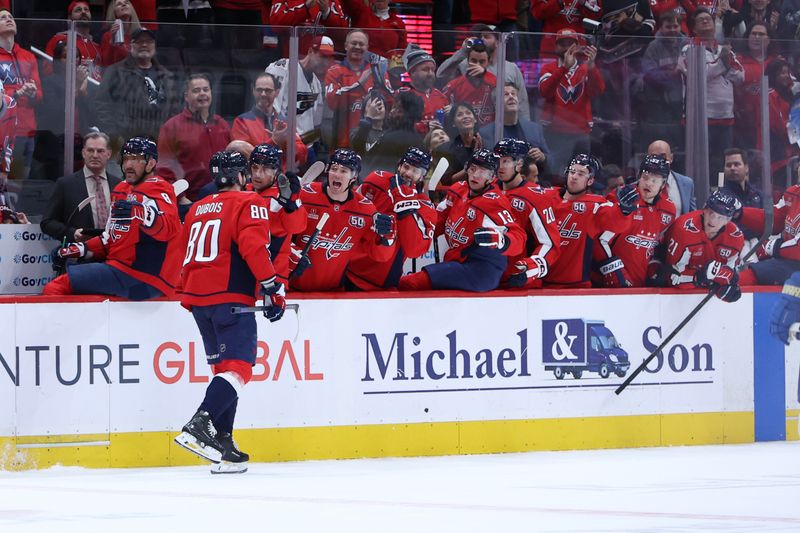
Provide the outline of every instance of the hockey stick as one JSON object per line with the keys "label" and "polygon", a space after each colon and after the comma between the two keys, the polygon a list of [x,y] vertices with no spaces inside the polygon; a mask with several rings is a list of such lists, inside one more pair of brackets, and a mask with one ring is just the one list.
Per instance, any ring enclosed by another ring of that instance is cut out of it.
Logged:
{"label": "hockey stick", "polygon": [[449,161],[445,157],[441,157],[438,162],[431,175],[431,177],[428,183],[428,189],[429,193],[434,191],[440,182],[442,177],[449,167]]}
{"label": "hockey stick", "polygon": [[[712,298],[715,294],[717,288],[715,287],[710,289],[703,299],[679,324],[661,343],[614,391],[617,396],[627,388],[630,384],[645,368],[683,328]],[[747,259],[754,254],[757,250],[769,237],[771,233],[773,218],[773,207],[771,202],[767,202],[767,207],[765,210],[765,223],[764,230],[757,244],[744,256],[740,260],[740,264],[746,264]]]}
{"label": "hockey stick", "polygon": [[[317,239],[321,231],[329,218],[329,214],[327,212],[322,214],[316,226],[314,232],[310,236],[301,253],[298,259],[298,264],[303,258],[307,257],[310,250],[313,245]],[[289,277],[291,278],[294,273],[294,269]]]}
{"label": "hockey stick", "polygon": [[[269,306],[262,306],[236,307],[231,307],[231,314],[242,314],[255,313],[262,312],[271,307]],[[285,309],[299,314],[299,304],[294,303],[292,304],[286,304]]]}
{"label": "hockey stick", "polygon": [[176,198],[183,194],[187,191],[189,187],[189,183],[184,179],[177,179],[173,184],[173,188]]}
{"label": "hockey stick", "polygon": [[305,186],[315,181],[318,176],[324,171],[326,166],[324,162],[320,161],[315,161],[307,170],[301,178],[300,182],[301,186]]}

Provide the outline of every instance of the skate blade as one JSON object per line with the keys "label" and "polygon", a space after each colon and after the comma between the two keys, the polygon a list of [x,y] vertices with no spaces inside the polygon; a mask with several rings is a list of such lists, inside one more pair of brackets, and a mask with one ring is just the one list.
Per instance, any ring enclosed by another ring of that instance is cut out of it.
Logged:
{"label": "skate blade", "polygon": [[185,432],[183,432],[174,438],[175,442],[187,450],[213,463],[219,463],[221,460],[221,452],[212,448],[203,446],[198,442],[196,438]]}
{"label": "skate blade", "polygon": [[212,474],[241,474],[247,472],[248,468],[248,463],[234,463],[227,461],[222,461],[219,463],[211,465],[210,470]]}

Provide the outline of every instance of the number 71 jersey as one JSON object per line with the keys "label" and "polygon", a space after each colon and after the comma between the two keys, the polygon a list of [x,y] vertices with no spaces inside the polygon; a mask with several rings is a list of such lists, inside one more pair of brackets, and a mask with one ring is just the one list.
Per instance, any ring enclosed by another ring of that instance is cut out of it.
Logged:
{"label": "number 71 jersey", "polygon": [[240,303],[244,305],[253,305],[256,298],[258,282],[275,276],[275,271],[270,258],[269,209],[265,200],[254,192],[225,191],[207,197],[192,205],[184,223],[183,237],[186,247],[179,292],[182,305],[190,310],[193,305],[205,306],[226,303]]}

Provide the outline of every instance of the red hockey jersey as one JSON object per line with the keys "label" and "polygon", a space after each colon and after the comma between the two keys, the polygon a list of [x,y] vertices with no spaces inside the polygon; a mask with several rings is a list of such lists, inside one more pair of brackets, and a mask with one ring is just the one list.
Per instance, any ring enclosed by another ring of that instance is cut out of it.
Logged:
{"label": "red hockey jersey", "polygon": [[[800,261],[800,211],[800,186],[794,185],[786,190],[775,206],[772,234],[780,233],[783,240],[780,247],[779,257],[796,261]],[[763,209],[744,207],[741,221],[742,225],[759,232],[763,232],[765,221]]]}
{"label": "red hockey jersey", "polygon": [[[32,137],[37,129],[36,117],[34,108],[43,96],[42,85],[35,56],[15,43],[10,52],[0,46],[0,73],[6,94],[14,98],[17,103],[18,126],[17,135],[24,137]],[[16,92],[28,81],[34,82],[37,89],[34,96],[24,96]]]}
{"label": "red hockey jersey", "polygon": [[181,275],[180,302],[186,308],[227,303],[255,304],[259,282],[272,278],[275,274],[269,252],[269,211],[266,201],[253,192],[223,191],[206,197],[192,205],[185,219],[182,240],[186,245]]}
{"label": "red hockey jersey", "polygon": [[555,34],[562,29],[569,28],[580,34],[584,33],[582,18],[589,18],[595,20],[600,20],[601,8],[596,1],[589,0],[531,0],[531,13],[534,18],[543,22],[542,32],[543,34],[540,46],[540,57],[544,59],[549,58],[555,58]]}
{"label": "red hockey jersey", "polygon": [[[627,224],[604,228],[598,237],[594,252],[595,261],[600,262],[615,256],[622,260],[627,277],[632,283],[633,287],[645,287],[648,265],[657,247],[663,240],[666,231],[676,218],[676,207],[663,192],[652,205],[639,200],[636,211],[623,219]],[[610,194],[608,199],[617,204],[616,190]]]}
{"label": "red hockey jersey", "polygon": [[557,201],[555,208],[556,221],[560,237],[560,256],[551,267],[547,277],[544,281],[545,286],[581,288],[590,286],[590,276],[594,239],[606,228],[624,227],[627,223],[618,207],[601,196],[587,193],[574,200],[565,200],[561,189],[549,189],[548,193],[554,195]]}
{"label": "red hockey jersey", "polygon": [[403,21],[394,10],[390,10],[387,17],[384,21],[373,12],[369,1],[359,0],[341,0],[342,6],[352,19],[352,28],[364,28],[369,38],[369,50],[388,59],[390,51],[399,49],[401,54],[407,45],[407,38],[405,25]]}
{"label": "red hockey jersey", "polygon": [[526,237],[524,230],[519,226],[511,212],[511,206],[508,200],[495,185],[479,196],[471,197],[468,182],[459,182],[450,187],[444,200],[437,206],[438,216],[436,235],[445,234],[449,248],[444,257],[444,261],[464,262],[467,258],[468,251],[474,244],[474,231],[480,228],[506,228],[505,236],[509,241],[509,246],[502,254],[510,257],[516,257],[524,253]]}
{"label": "red hockey jersey", "polygon": [[543,125],[554,131],[564,133],[589,133],[593,125],[591,99],[605,91],[605,85],[598,67],[589,69],[586,63],[577,63],[569,69],[555,62],[543,66],[539,81],[539,91],[544,100],[541,119]]}
{"label": "red hockey jersey", "polygon": [[680,288],[690,289],[695,288],[693,282],[694,273],[705,266],[711,261],[716,260],[734,269],[737,265],[744,241],[744,235],[733,222],[729,222],[712,240],[708,238],[703,229],[703,210],[696,210],[679,217],[669,229],[665,238],[667,244],[665,261],[674,271],[670,279],[671,285]]}
{"label": "red hockey jersey", "polygon": [[359,250],[364,252],[377,262],[384,262],[390,260],[394,253],[394,247],[382,245],[378,236],[372,229],[373,223],[373,215],[377,212],[374,204],[357,192],[353,191],[345,202],[332,201],[326,193],[327,184],[316,182],[302,188],[300,198],[308,213],[307,225],[293,240],[295,246],[300,249],[304,248],[323,213],[328,213],[330,217],[309,251],[311,266],[301,276],[290,279],[290,286],[293,290],[306,291],[332,291],[341,290],[346,268],[349,262]]}
{"label": "red hockey jersey", "polygon": [[142,220],[116,221],[109,219],[107,230],[102,237],[94,237],[86,243],[97,259],[105,259],[106,263],[137,279],[154,287],[170,298],[173,294],[179,278],[180,268],[184,250],[180,238],[181,224],[177,209],[177,204],[172,185],[156,175],[133,186],[124,180],[116,186],[111,194],[111,203],[121,200],[137,201],[155,208],[159,214],[151,227],[145,227]]}
{"label": "red hockey jersey", "polygon": [[495,75],[487,70],[480,82],[476,85],[470,80],[476,80],[466,75],[461,75],[455,78],[445,85],[442,92],[451,104],[465,102],[470,104],[474,109],[480,126],[493,122],[495,117],[495,109],[494,100],[492,94],[496,86],[496,79]]}
{"label": "red hockey jersey", "polygon": [[394,207],[402,202],[419,202],[419,207],[416,212],[397,219],[397,237],[393,255],[387,262],[377,262],[371,258],[365,250],[357,250],[347,269],[347,277],[355,285],[363,290],[378,290],[397,286],[405,259],[421,257],[428,251],[431,245],[437,219],[436,210],[425,194],[417,192],[410,187],[401,184],[401,191],[392,190],[390,182],[395,173],[376,171],[369,174],[359,189],[360,193],[375,204],[376,209],[382,213],[395,216]]}
{"label": "red hockey jersey", "polygon": [[329,68],[325,78],[325,96],[327,105],[335,112],[334,121],[335,147],[349,147],[349,133],[356,128],[361,118],[362,110],[362,102],[369,90],[373,85],[373,79],[371,75],[364,84],[359,86],[358,81],[364,70],[370,69],[369,63],[365,63],[360,69],[351,65],[346,60],[341,63],[336,63]]}
{"label": "red hockey jersey", "polygon": [[[290,269],[289,260],[292,236],[302,231],[306,227],[307,215],[305,207],[301,205],[298,209],[291,213],[287,213],[277,201],[279,190],[276,184],[258,193],[266,202],[269,207],[270,215],[270,234],[271,240],[269,248],[274,268],[281,283],[287,284]],[[292,200],[299,200],[299,193],[292,196]],[[248,190],[252,190],[252,185],[248,185]]]}
{"label": "red hockey jersey", "polygon": [[508,269],[504,275],[504,279],[521,272],[513,266],[516,261],[534,256],[544,261],[545,269],[540,278],[529,278],[524,288],[529,289],[542,287],[542,279],[560,256],[560,238],[555,216],[556,197],[537,185],[524,181],[521,185],[513,189],[503,191],[508,199],[511,206],[511,212],[517,222],[524,230],[527,237],[525,250],[520,256],[510,259]]}
{"label": "red hockey jersey", "polygon": [[[318,34],[321,27],[336,28],[342,28],[342,31],[330,30],[325,31],[325,34],[330,35],[336,43],[342,44],[347,29],[350,25],[350,19],[344,12],[338,0],[329,0],[328,4],[330,10],[328,16],[324,18],[319,6],[315,4],[306,9],[305,0],[285,0],[283,1],[276,1],[272,4],[269,23],[273,26],[298,26],[306,28],[299,30],[300,40],[299,47],[300,55],[304,56],[310,48],[314,34]],[[289,35],[285,28],[275,28],[274,31],[281,36],[279,40],[282,44],[282,57],[289,57],[288,49]]]}

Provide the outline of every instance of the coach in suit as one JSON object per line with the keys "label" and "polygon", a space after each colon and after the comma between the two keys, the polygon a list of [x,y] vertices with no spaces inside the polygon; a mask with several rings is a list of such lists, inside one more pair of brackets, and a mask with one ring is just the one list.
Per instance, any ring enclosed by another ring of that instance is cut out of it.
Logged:
{"label": "coach in suit", "polygon": [[[87,240],[90,236],[83,233],[84,228],[104,228],[109,217],[110,201],[110,193],[121,180],[105,171],[111,154],[108,135],[100,132],[92,132],[85,136],[82,151],[84,166],[81,170],[58,179],[52,194],[47,211],[41,222],[41,228],[44,233],[60,241],[79,242]],[[89,205],[78,211],[77,206],[89,196],[94,196]]]}
{"label": "coach in suit", "polygon": [[[677,215],[679,216],[697,209],[694,186],[694,182],[690,177],[683,175],[671,170],[670,174],[667,181],[669,198],[676,205]],[[666,141],[660,140],[655,140],[648,146],[648,155],[659,155],[665,158],[671,165],[673,161],[673,156],[670,145]]]}

